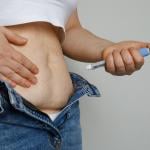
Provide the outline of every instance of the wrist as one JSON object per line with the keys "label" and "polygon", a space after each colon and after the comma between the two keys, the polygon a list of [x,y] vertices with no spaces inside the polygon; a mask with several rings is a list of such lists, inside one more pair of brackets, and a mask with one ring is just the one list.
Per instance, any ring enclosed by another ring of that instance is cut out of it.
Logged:
{"label": "wrist", "polygon": [[103,54],[104,52],[107,48],[112,46],[116,44],[115,42],[107,40],[103,40],[103,41],[102,43],[102,39],[100,43],[99,41],[98,52],[98,53],[96,61],[102,61],[104,58]]}

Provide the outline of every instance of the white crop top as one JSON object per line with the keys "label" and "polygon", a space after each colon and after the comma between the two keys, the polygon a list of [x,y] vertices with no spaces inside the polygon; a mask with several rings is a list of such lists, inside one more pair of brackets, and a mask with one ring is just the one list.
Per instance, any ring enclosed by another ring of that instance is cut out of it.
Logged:
{"label": "white crop top", "polygon": [[48,22],[56,26],[61,28],[63,32],[63,34],[61,38],[64,39],[65,37],[65,25],[67,22],[72,13],[75,9],[77,5],[77,0],[0,0],[0,26],[7,26],[20,24],[32,22],[41,21]]}

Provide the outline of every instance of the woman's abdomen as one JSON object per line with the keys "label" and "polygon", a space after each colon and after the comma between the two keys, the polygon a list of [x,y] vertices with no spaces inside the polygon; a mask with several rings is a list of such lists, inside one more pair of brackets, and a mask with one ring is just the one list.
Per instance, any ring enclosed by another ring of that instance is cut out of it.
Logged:
{"label": "woman's abdomen", "polygon": [[36,76],[38,80],[37,84],[33,85],[32,84],[30,88],[25,88],[20,86],[16,86],[14,89],[23,97],[34,105],[42,111],[46,113],[52,113],[58,111],[63,108],[66,104],[68,100],[68,99],[73,92],[73,87],[71,79],[65,63],[63,53],[58,38],[54,29],[54,27],[47,23],[32,23],[28,24],[20,25],[8,27],[10,29],[14,32],[22,36],[27,38],[28,40],[27,44],[23,46],[16,46],[12,44],[11,44],[15,49],[16,50],[23,54],[27,57],[34,63],[36,64],[39,69],[39,73]]}

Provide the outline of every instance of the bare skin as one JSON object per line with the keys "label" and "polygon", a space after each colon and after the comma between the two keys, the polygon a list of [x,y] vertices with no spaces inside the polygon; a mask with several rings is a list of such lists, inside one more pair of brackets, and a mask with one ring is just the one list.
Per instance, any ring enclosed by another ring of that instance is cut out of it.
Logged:
{"label": "bare skin", "polygon": [[75,12],[70,19],[70,20],[66,27],[67,29],[66,39],[62,45],[64,55],[65,55],[73,59],[84,62],[97,62],[102,60],[106,60],[105,71],[109,73],[117,76],[130,75],[136,71],[140,70],[144,63],[144,59],[140,54],[139,49],[145,47],[146,47],[150,48],[150,43],[148,42],[136,41],[123,41],[115,43],[106,39],[97,36],[86,29],[82,27],[82,26],[79,19],[77,9]]}
{"label": "bare skin", "polygon": [[[57,35],[57,29],[56,29],[51,25],[47,23],[41,22],[37,22],[33,23],[27,23],[29,24],[10,26],[6,28],[10,30],[10,31],[16,34],[26,38],[28,41],[25,45],[19,46],[12,43],[10,43],[11,47],[26,57],[34,63],[38,68],[39,72],[34,76],[38,79],[36,85],[31,82],[28,88],[26,87],[19,86],[16,81],[16,86],[13,88],[27,100],[34,105],[40,110],[43,112],[48,113],[53,113],[58,111],[64,107],[68,101],[69,97],[73,92],[73,87],[71,79],[65,63],[64,58],[59,40],[59,38]],[[18,81],[20,77],[15,74],[12,74],[11,77],[17,79]]]}
{"label": "bare skin", "polygon": [[38,69],[35,64],[34,64],[26,57],[20,53],[19,53],[9,44],[11,43],[16,45],[21,46],[25,45],[27,43],[27,39],[24,38],[19,36],[18,35],[13,33],[9,30],[3,27],[0,27],[0,46],[1,44],[0,53],[0,68],[1,72],[0,73],[0,77],[1,79],[6,81],[14,87],[16,84],[16,83],[21,86],[28,87],[30,83],[28,82],[36,83],[36,79],[37,80],[34,76],[34,74],[38,73]]}
{"label": "bare skin", "polygon": [[[6,59],[0,60],[0,65],[5,66],[5,68],[0,66],[0,73],[4,75],[0,77],[0,78],[8,82],[13,86],[16,91],[42,111],[46,113],[52,113],[58,111],[63,108],[66,104],[70,95],[73,93],[73,87],[68,71],[67,67],[65,63],[63,54],[71,58],[79,61],[88,62],[95,62],[100,61],[104,59],[106,63],[105,67],[106,71],[114,75],[130,75],[134,72],[140,69],[144,65],[144,60],[142,56],[140,56],[139,49],[143,47],[150,47],[150,43],[146,42],[132,41],[124,41],[116,43],[110,41],[102,38],[98,37],[89,31],[83,28],[80,23],[76,10],[70,18],[66,26],[66,38],[64,42],[60,43],[58,34],[57,33],[57,28],[47,23],[32,23],[7,27],[7,30],[10,32],[8,37],[8,31],[2,38],[1,47],[0,51]],[[4,49],[8,49],[8,46],[11,53],[4,54]],[[16,73],[8,73],[10,68]],[[14,57],[19,54],[19,61]],[[12,64],[12,60],[16,60],[17,65],[13,62]],[[37,82],[32,81],[36,76]],[[27,41],[24,41],[22,37],[26,37]],[[23,66],[22,69],[19,64]],[[7,61],[9,57],[9,61],[5,62]]]}

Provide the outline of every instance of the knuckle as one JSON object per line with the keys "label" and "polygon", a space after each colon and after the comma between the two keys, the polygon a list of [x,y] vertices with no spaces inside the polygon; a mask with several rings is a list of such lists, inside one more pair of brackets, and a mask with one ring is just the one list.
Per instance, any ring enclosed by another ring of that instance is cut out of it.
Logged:
{"label": "knuckle", "polygon": [[118,66],[117,69],[118,70],[121,72],[124,72],[125,71],[124,66]]}
{"label": "knuckle", "polygon": [[17,53],[13,53],[13,56],[16,60],[21,61],[22,61],[22,57],[18,54]]}
{"label": "knuckle", "polygon": [[126,53],[128,51],[126,49],[122,49],[120,53],[121,55],[122,53],[122,55]]}
{"label": "knuckle", "polygon": [[123,71],[117,71],[117,74],[120,76],[125,75],[127,73]]}
{"label": "knuckle", "polygon": [[22,85],[24,85],[25,82],[24,79],[20,78],[16,78],[16,80],[17,84]]}
{"label": "knuckle", "polygon": [[127,49],[123,48],[122,51],[123,52],[127,52]]}
{"label": "knuckle", "polygon": [[134,70],[136,69],[131,67],[127,69],[127,73],[128,71],[130,73],[136,71]]}
{"label": "knuckle", "polygon": [[24,79],[20,79],[20,82],[19,83],[23,85],[25,85],[25,80]]}
{"label": "knuckle", "polygon": [[112,55],[115,55],[117,52],[118,51],[114,49],[112,53]]}
{"label": "knuckle", "polygon": [[22,85],[25,86],[29,85],[29,82],[28,81],[23,79],[23,81]]}
{"label": "knuckle", "polygon": [[118,72],[117,72],[116,75],[118,76],[122,76],[126,74]]}
{"label": "knuckle", "polygon": [[14,73],[10,71],[9,71],[6,76],[9,78],[12,78],[14,75]]}
{"label": "knuckle", "polygon": [[128,66],[132,66],[133,65],[133,61],[130,61],[128,60],[124,63]]}
{"label": "knuckle", "polygon": [[16,68],[16,72],[18,73],[22,71],[22,66],[21,65],[17,65]]}
{"label": "knuckle", "polygon": [[127,75],[132,75],[134,71],[130,72],[128,72]]}
{"label": "knuckle", "polygon": [[143,66],[144,62],[144,59],[145,58],[141,57],[135,61],[137,62],[135,63],[142,64]]}
{"label": "knuckle", "polygon": [[126,71],[124,70],[117,70],[117,73],[123,75],[121,74],[126,74]]}
{"label": "knuckle", "polygon": [[114,73],[115,71],[115,69],[113,67],[109,66],[106,68],[107,72]]}
{"label": "knuckle", "polygon": [[136,49],[134,47],[129,47],[128,49],[131,53]]}
{"label": "knuckle", "polygon": [[143,65],[137,65],[136,68],[136,70],[140,70],[142,66]]}
{"label": "knuckle", "polygon": [[115,71],[107,70],[105,71],[113,75],[115,74]]}
{"label": "knuckle", "polygon": [[103,59],[107,59],[106,58],[108,54],[107,49],[103,51],[102,55]]}
{"label": "knuckle", "polygon": [[20,56],[20,60],[22,64],[25,64],[26,60],[25,58]]}
{"label": "knuckle", "polygon": [[111,54],[113,50],[111,49],[113,48],[106,48],[108,49],[104,49],[103,53],[102,51],[102,56],[104,60]]}
{"label": "knuckle", "polygon": [[111,58],[112,54],[111,53],[107,55],[105,59],[106,64],[108,65],[109,63],[109,66],[112,61],[112,56]]}

